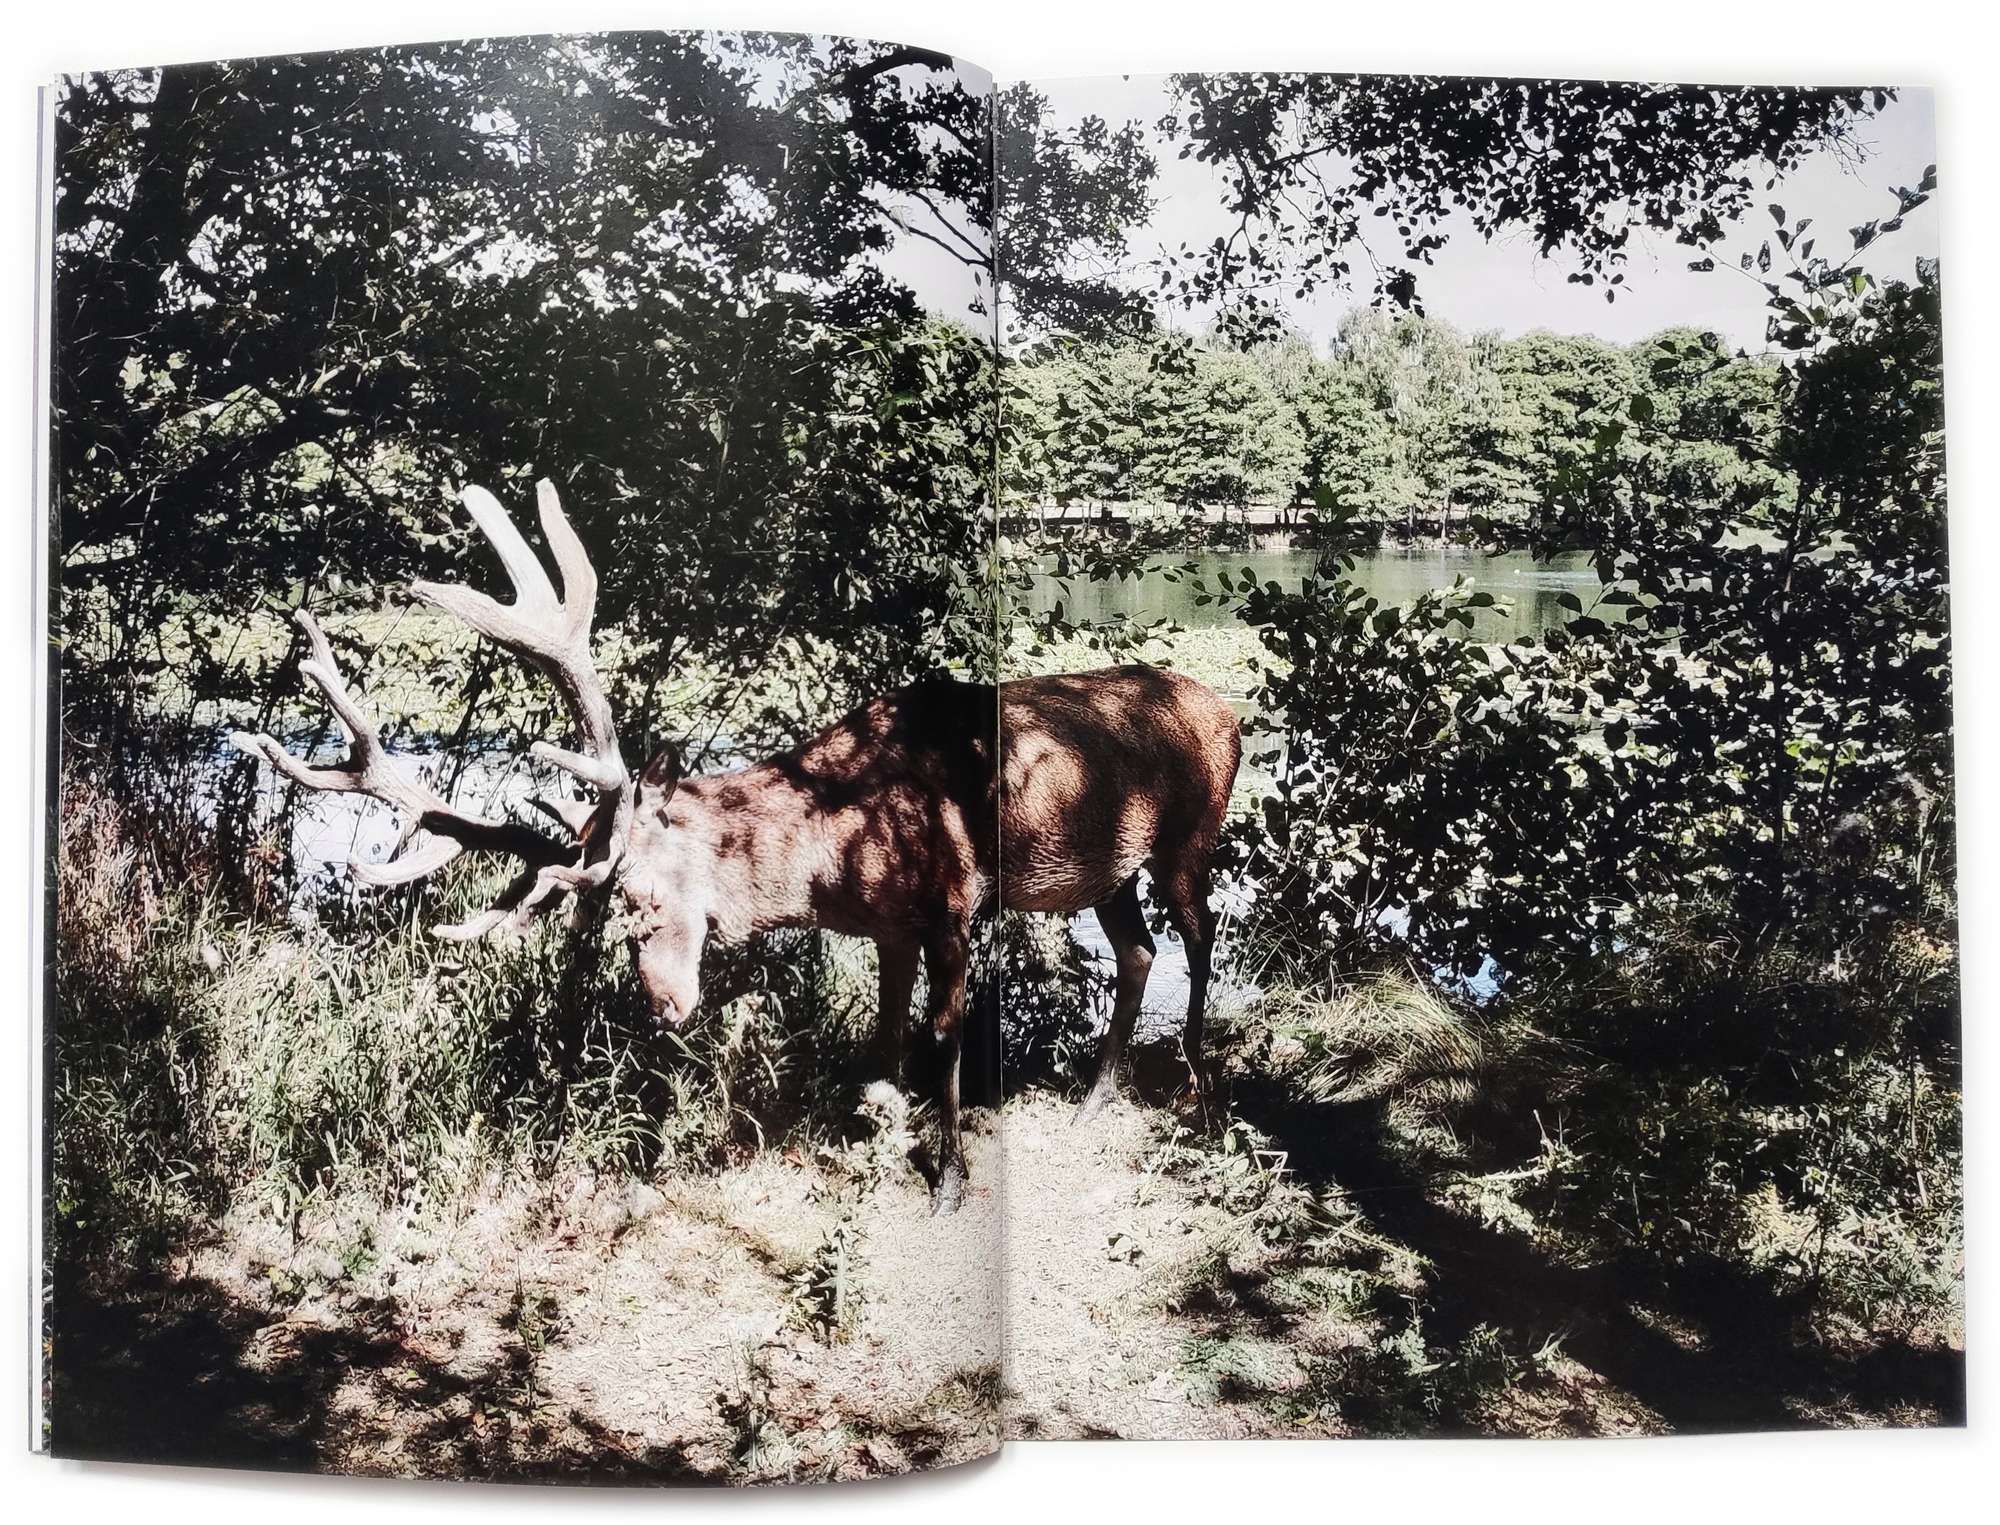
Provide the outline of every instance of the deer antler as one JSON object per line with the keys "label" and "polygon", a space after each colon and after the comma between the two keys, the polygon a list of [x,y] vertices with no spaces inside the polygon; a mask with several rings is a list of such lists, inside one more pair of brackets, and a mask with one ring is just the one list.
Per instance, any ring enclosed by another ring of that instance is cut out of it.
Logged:
{"label": "deer antler", "polygon": [[[466,488],[461,499],[499,555],[517,595],[510,606],[465,587],[417,581],[411,591],[537,667],[552,680],[575,719],[584,749],[580,753],[537,740],[530,751],[588,785],[593,801],[532,802],[567,828],[577,844],[569,848],[516,821],[497,821],[461,811],[390,754],[349,693],[323,631],[307,611],[296,615],[313,648],[299,670],[322,691],[348,739],[350,756],[345,768],[309,767],[270,736],[234,731],[231,742],[302,786],[323,791],[364,793],[399,808],[406,818],[395,856],[386,864],[349,863],[354,877],[370,885],[406,884],[435,872],[468,848],[508,853],[526,859],[528,866],[492,907],[457,925],[434,928],[434,935],[459,941],[476,938],[503,927],[517,932],[566,893],[600,887],[615,873],[629,825],[633,793],[619,748],[611,709],[588,648],[597,590],[597,577],[550,481],[537,483],[540,520],[564,585],[559,599],[543,566],[496,499],[479,487]],[[419,828],[430,835],[421,845],[409,847]]]}
{"label": "deer antler", "polygon": [[589,644],[597,591],[597,576],[562,508],[555,486],[545,478],[537,484],[539,519],[563,580],[563,597],[559,599],[541,563],[497,500],[482,488],[466,487],[461,499],[498,554],[517,592],[515,604],[507,607],[469,588],[421,581],[412,584],[412,592],[545,671],[571,708],[586,747],[582,755],[537,740],[530,751],[592,787],[601,798],[623,788],[629,779],[619,751],[611,706],[595,671]]}

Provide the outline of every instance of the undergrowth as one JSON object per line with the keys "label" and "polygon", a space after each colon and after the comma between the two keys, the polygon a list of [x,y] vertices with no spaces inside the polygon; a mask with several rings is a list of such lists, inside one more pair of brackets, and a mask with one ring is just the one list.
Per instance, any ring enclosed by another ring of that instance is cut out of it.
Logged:
{"label": "undergrowth", "polygon": [[313,1198],[356,1192],[446,1217],[494,1172],[646,1174],[707,1171],[755,1149],[799,1144],[809,1152],[849,1131],[873,984],[861,960],[832,953],[822,938],[800,933],[747,973],[753,991],[683,1031],[655,1032],[627,957],[590,927],[551,927],[520,943],[464,949],[423,936],[421,925],[491,895],[488,875],[459,872],[439,890],[381,905],[339,901],[284,919],[227,902],[194,840],[167,836],[76,777],[63,790],[50,1106],[52,1246],[70,1261],[146,1262],[228,1201],[259,1200],[279,1219],[294,1219]]}
{"label": "undergrowth", "polygon": [[[1226,1110],[1213,1126],[1153,1108],[1154,1140],[1100,1234],[1102,1258],[1143,1275],[1126,1317],[1171,1325],[1179,1353],[1173,1376],[1191,1403],[1255,1410],[1264,1425],[1339,1433],[1518,1432],[1522,1404],[1579,1412],[1567,1295],[1492,1278],[1608,1276],[1636,1316],[1702,1332],[1689,1290],[1721,1285],[1737,1309],[1769,1307],[1774,1350],[1962,1343],[1958,1079],[1950,1026],[1957,965],[1948,942],[1908,922],[1829,965],[1782,938],[1746,960],[1686,909],[1635,945],[1508,1000],[1476,1005],[1409,970],[1265,989],[1213,1018]],[[909,1166],[922,1119],[892,1087],[866,1088],[874,993],[866,946],[801,934],[715,960],[704,987],[736,993],[682,1031],[655,1032],[625,954],[591,924],[468,952],[424,937],[420,927],[491,895],[489,877],[468,869],[401,899],[331,898],[294,912],[265,884],[226,892],[198,825],[151,815],[73,775],[63,788],[50,1110],[52,1247],[70,1288],[153,1264],[247,1203],[293,1229],[318,1205],[369,1200],[447,1225],[496,1182],[618,1177],[707,1179],[772,1150],[810,1170],[823,1226],[777,1264],[781,1323],[829,1350],[853,1339],[869,1303],[868,1202]],[[1009,917],[998,934],[1009,982],[1008,1087],[1071,1090],[1088,1068],[1107,993],[1059,922]],[[795,1458],[758,1352],[716,1402],[745,1471],[778,1476]],[[270,1296],[280,1306],[365,1276],[377,1247],[357,1229],[320,1263],[273,1265]],[[512,1338],[531,1356],[518,1381],[530,1407],[540,1389],[532,1354],[561,1331],[551,1308],[523,1288]],[[1169,1244],[1134,1228],[1164,1201],[1178,1229]]]}

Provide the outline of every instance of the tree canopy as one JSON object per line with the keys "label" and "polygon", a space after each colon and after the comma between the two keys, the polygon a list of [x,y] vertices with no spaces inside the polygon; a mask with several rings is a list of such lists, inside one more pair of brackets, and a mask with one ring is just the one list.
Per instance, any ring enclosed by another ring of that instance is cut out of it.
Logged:
{"label": "tree canopy", "polygon": [[1173,75],[1177,102],[1159,124],[1169,138],[1184,138],[1181,154],[1218,166],[1227,185],[1227,228],[1203,248],[1184,248],[1158,278],[1164,294],[1218,305],[1225,322],[1245,334],[1269,334],[1283,299],[1344,281],[1366,260],[1376,298],[1401,307],[1420,306],[1420,271],[1451,236],[1454,213],[1485,239],[1513,230],[1531,235],[1544,256],[1565,255],[1576,264],[1568,279],[1616,298],[1635,231],[1647,228],[1695,249],[1707,249],[1774,178],[1789,172],[1808,152],[1845,141],[1856,119],[1883,108],[1893,93],[1882,89],[1729,88],[1602,81],[1493,79],[1448,76],[1263,73]]}
{"label": "tree canopy", "polygon": [[[1218,335],[1198,344],[1178,337],[1043,345],[1014,362],[1006,410],[1009,505],[1127,502],[1199,508],[1249,503],[1342,510],[1346,522],[1476,533],[1487,543],[1524,540],[1529,525],[1644,457],[1688,493],[1737,496],[1747,514],[1764,517],[1786,484],[1772,463],[1781,372],[1772,360],[1731,355],[1713,333],[1675,328],[1630,346],[1538,330],[1514,339],[1462,333],[1437,319],[1365,308],[1351,314],[1324,355],[1294,336],[1237,350]],[[1648,433],[1627,433],[1623,422],[1634,405],[1659,425]]]}
{"label": "tree canopy", "polygon": [[[770,660],[804,631],[840,631],[826,703],[929,665],[991,662],[984,545],[992,281],[990,103],[984,79],[924,50],[787,35],[653,33],[479,41],[80,76],[66,82],[57,114],[56,477],[70,707],[119,710],[171,660],[206,699],[264,704],[281,666],[228,660],[227,626],[257,607],[344,598],[459,561],[471,543],[450,516],[448,488],[555,478],[604,573],[600,623],[624,632],[623,679],[642,706],[690,654],[727,671]],[[1092,297],[1057,266],[1070,244],[1103,228],[1102,199],[1145,168],[1124,143],[1041,134],[1019,172],[1085,188],[1012,246],[1028,302],[1062,312]],[[963,277],[961,317],[927,314],[892,251],[943,251]]]}

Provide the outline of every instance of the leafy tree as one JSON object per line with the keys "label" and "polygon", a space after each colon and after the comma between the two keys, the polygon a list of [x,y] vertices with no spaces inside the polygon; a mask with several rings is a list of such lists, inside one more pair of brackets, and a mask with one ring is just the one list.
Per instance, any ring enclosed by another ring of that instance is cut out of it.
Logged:
{"label": "leafy tree", "polygon": [[[1310,503],[1413,532],[1418,515],[1435,516],[1441,533],[1461,508],[1477,537],[1489,544],[1515,543],[1570,505],[1616,491],[1639,463],[1687,497],[1728,497],[1745,514],[1766,519],[1790,488],[1774,454],[1781,377],[1773,363],[1729,356],[1712,335],[1679,328],[1625,348],[1585,335],[1465,336],[1433,319],[1362,309],[1345,320],[1332,353],[1322,358],[1297,337],[1237,352],[1225,340],[1045,341],[1013,361],[1006,468],[1016,504],[1153,500],[1184,504]],[[1281,473],[1297,460],[1289,485]]]}
{"label": "leafy tree", "polygon": [[1582,493],[1619,464],[1610,431],[1622,421],[1634,382],[1631,357],[1619,348],[1590,337],[1534,332],[1500,345],[1495,359],[1506,422],[1482,442],[1485,458],[1512,468],[1520,476],[1519,490],[1494,496],[1484,508],[1489,516],[1518,506],[1532,513],[1538,506]]}
{"label": "leafy tree", "polygon": [[1083,344],[1067,341],[1046,341],[1007,367],[1009,382],[1003,396],[1005,485],[1015,506],[1094,504],[1103,507],[1142,495],[1160,409],[1151,347],[1141,344]]}
{"label": "leafy tree", "polygon": [[1437,508],[1441,524],[1448,521],[1469,458],[1473,434],[1499,397],[1489,357],[1465,342],[1452,326],[1424,317],[1393,318],[1378,309],[1351,313],[1339,332],[1339,350],[1353,361],[1363,386],[1392,425],[1397,494],[1410,529],[1420,506]]}
{"label": "leafy tree", "polygon": [[1594,701],[1581,673],[1555,649],[1493,647],[1461,638],[1476,614],[1497,599],[1462,580],[1402,605],[1383,604],[1351,579],[1352,560],[1335,554],[1294,594],[1274,584],[1220,580],[1274,658],[1255,697],[1258,713],[1283,716],[1273,767],[1276,788],[1260,819],[1243,825],[1247,877],[1258,886],[1252,940],[1275,976],[1314,985],[1368,968],[1412,958],[1455,983],[1487,975],[1496,958],[1505,979],[1518,980],[1589,949],[1616,924],[1616,897],[1636,839],[1607,760],[1575,746],[1574,714]]}
{"label": "leafy tree", "polygon": [[[1493,671],[1437,639],[1487,595],[1433,596],[1405,609],[1378,607],[1331,562],[1300,595],[1245,589],[1241,609],[1285,664],[1267,680],[1264,708],[1285,715],[1288,768],[1279,786],[1314,794],[1319,848],[1301,855],[1294,810],[1282,835],[1289,863],[1312,862],[1328,884],[1390,884],[1414,946],[1452,968],[1480,948],[1519,972],[1537,967],[1542,934],[1524,943],[1496,930],[1525,891],[1523,855],[1551,850],[1570,887],[1538,887],[1579,950],[1605,934],[1599,903],[1639,904],[1649,884],[1725,894],[1746,937],[1743,958],[1783,930],[1812,926],[1829,954],[1886,904],[1917,906],[1923,878],[1914,859],[1839,916],[1829,903],[1854,887],[1833,844],[1843,831],[1884,832],[1945,789],[1949,719],[1935,270],[1914,286],[1867,287],[1818,353],[1786,374],[1773,406],[1770,368],[1736,361],[1704,338],[1668,334],[1638,352],[1673,364],[1651,390],[1636,391],[1602,443],[1596,485],[1551,503],[1536,538],[1543,551],[1586,547],[1604,584],[1596,603],[1530,646],[1492,651]],[[1756,486],[1719,491],[1705,451],[1750,426],[1773,440]],[[1364,945],[1385,902],[1342,888]],[[1541,772],[1568,801],[1568,821],[1530,809]],[[1420,862],[1402,854],[1450,842],[1458,857]],[[1461,766],[1484,779],[1461,789],[1449,782]],[[1927,834],[1919,856],[1934,860],[1940,845]],[[1344,804],[1324,812],[1337,777]],[[1479,886],[1488,871],[1505,896]]]}
{"label": "leafy tree", "polygon": [[1183,507],[1234,506],[1288,495],[1300,467],[1302,452],[1293,419],[1255,362],[1243,354],[1204,347],[1184,348],[1170,340],[1156,349],[1148,402],[1153,422],[1138,478],[1145,491],[1160,501]]}
{"label": "leafy tree", "polygon": [[[983,81],[922,50],[787,35],[655,33],[481,41],[82,76],[67,81],[58,113],[56,456],[68,725],[109,740],[113,758],[162,730],[144,706],[163,681],[232,710],[266,709],[290,689],[289,664],[227,636],[249,611],[305,601],[338,611],[407,576],[461,567],[472,543],[447,506],[451,486],[556,478],[603,573],[601,608],[637,744],[666,722],[661,695],[690,664],[729,678],[783,661],[810,669],[807,697],[729,722],[741,745],[779,737],[857,694],[940,663],[990,670],[992,626],[984,585],[991,341],[922,313],[881,256],[900,242],[951,251],[965,271],[968,319],[992,303],[988,98]],[[1151,166],[1123,140],[1040,136],[1030,159],[1039,183],[1077,188],[1012,254],[1029,312],[1094,299],[1057,268],[1066,231],[1086,240],[1135,205]],[[809,649],[804,632],[843,636]]]}
{"label": "leafy tree", "polygon": [[[1648,228],[1705,248],[1751,205],[1757,188],[1744,165],[1758,161],[1782,176],[1811,151],[1847,139],[1857,118],[1881,109],[1893,95],[1887,90],[1731,89],[1595,81],[1265,73],[1175,75],[1176,107],[1160,124],[1167,136],[1185,138],[1182,153],[1222,169],[1232,225],[1210,247],[1184,250],[1160,275],[1160,291],[1174,299],[1219,304],[1229,325],[1263,337],[1277,331],[1279,294],[1301,295],[1347,278],[1360,256],[1372,261],[1376,299],[1407,308],[1418,305],[1418,271],[1444,243],[1446,218],[1461,212],[1483,238],[1518,229],[1533,237],[1544,256],[1565,255],[1579,266],[1568,278],[1616,297],[1634,229]],[[1366,230],[1379,223],[1387,248],[1371,243]]]}
{"label": "leafy tree", "polygon": [[1375,517],[1394,507],[1395,441],[1389,416],[1376,405],[1359,371],[1349,360],[1337,359],[1315,366],[1293,401],[1304,450],[1298,491],[1302,500],[1345,516]]}
{"label": "leafy tree", "polygon": [[1638,384],[1631,401],[1632,418],[1641,426],[1626,436],[1627,448],[1648,454],[1648,473],[1671,483],[1677,494],[1729,504],[1745,519],[1768,520],[1783,510],[1775,501],[1788,491],[1783,473],[1773,459],[1781,400],[1780,375],[1774,362],[1732,359],[1716,335],[1683,328],[1667,330],[1635,348],[1631,358]]}
{"label": "leafy tree", "polygon": [[[1792,268],[1771,281],[1773,340],[1798,353],[1787,367],[1731,356],[1708,334],[1673,329],[1627,351],[1540,335],[1499,347],[1498,364],[1537,497],[1528,533],[1538,551],[1586,550],[1602,588],[1539,640],[1486,649],[1445,639],[1480,597],[1465,586],[1387,608],[1368,601],[1335,558],[1296,596],[1269,585],[1234,590],[1274,657],[1259,705],[1283,716],[1271,803],[1239,833],[1260,903],[1249,937],[1293,980],[1334,985],[1353,972],[1409,959],[1447,981],[1479,979],[1523,1048],[1494,1084],[1527,1117],[1565,1119],[1566,1142],[1524,1128],[1536,1220],[1580,1256],[1617,1256],[1665,1274],[1713,1256],[1810,1295],[1815,1311],[1872,1321],[1934,1311],[1953,1285],[1958,1068],[1950,771],[1950,676],[1937,270],[1882,287],[1859,266],[1860,250],[1930,194],[1929,176],[1835,261],[1773,208]],[[1771,1222],[1801,1225],[1791,1248],[1770,1249]]]}
{"label": "leafy tree", "polygon": [[1149,188],[1157,167],[1139,123],[1115,126],[1092,114],[1060,127],[1051,123],[1047,97],[1018,82],[997,94],[994,196],[1009,211],[999,231],[998,252],[1011,320],[1045,330],[1095,336],[1143,332],[1152,326],[1152,308],[1121,279],[1129,230],[1143,224],[1153,207]]}

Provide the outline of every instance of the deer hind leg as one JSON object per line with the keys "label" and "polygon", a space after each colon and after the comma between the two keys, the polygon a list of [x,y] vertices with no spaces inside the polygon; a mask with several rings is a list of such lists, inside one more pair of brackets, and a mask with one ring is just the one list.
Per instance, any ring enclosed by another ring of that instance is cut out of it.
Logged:
{"label": "deer hind leg", "polygon": [[878,1007],[874,1051],[876,1064],[881,1076],[900,1088],[904,1081],[905,1042],[909,1023],[910,1002],[915,983],[920,953],[917,943],[878,942]]}
{"label": "deer hind leg", "polygon": [[967,1178],[960,1131],[960,1063],[969,958],[969,928],[956,926],[931,938],[924,949],[928,979],[927,1012],[933,1040],[937,1048],[939,1143],[933,1213],[941,1216],[955,1211],[962,1199]]}
{"label": "deer hind leg", "polygon": [[1117,1095],[1118,1075],[1139,1011],[1156,947],[1147,927],[1135,875],[1118,888],[1112,897],[1095,908],[1099,924],[1116,955],[1116,983],[1112,1014],[1101,1043],[1094,1082],[1075,1114],[1074,1123],[1082,1124],[1094,1118]]}
{"label": "deer hind leg", "polygon": [[1189,974],[1189,1001],[1183,1044],[1193,1097],[1205,1120],[1210,1118],[1215,1099],[1213,1078],[1204,1050],[1204,1024],[1217,919],[1209,903],[1211,884],[1206,852],[1194,854],[1171,866],[1157,885],[1170,919],[1185,948]]}

